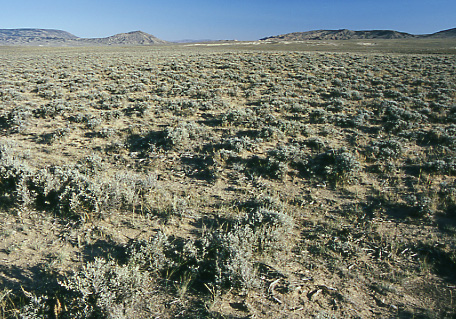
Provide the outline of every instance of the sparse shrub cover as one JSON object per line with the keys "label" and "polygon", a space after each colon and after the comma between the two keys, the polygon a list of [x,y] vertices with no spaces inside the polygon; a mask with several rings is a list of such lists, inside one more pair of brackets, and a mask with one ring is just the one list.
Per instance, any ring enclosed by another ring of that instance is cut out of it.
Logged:
{"label": "sparse shrub cover", "polygon": [[[401,47],[398,39],[397,54],[382,54],[384,42],[369,46],[353,40],[338,46],[332,44],[261,42],[255,45],[218,43],[126,48],[0,48],[0,260],[4,259],[0,271],[0,317],[44,318],[259,317],[370,317],[451,317],[454,313],[450,292],[454,279],[455,151],[455,59],[448,48],[438,48],[439,54],[426,55],[438,41],[427,42],[419,56],[413,46]],[[303,48],[316,51],[327,50],[339,52],[302,52]],[[410,39],[410,45],[422,40]]]}

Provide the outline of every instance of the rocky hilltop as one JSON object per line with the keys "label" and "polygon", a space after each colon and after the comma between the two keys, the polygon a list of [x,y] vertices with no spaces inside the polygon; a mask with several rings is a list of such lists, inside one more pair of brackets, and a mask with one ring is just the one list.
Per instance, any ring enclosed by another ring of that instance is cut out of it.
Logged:
{"label": "rocky hilltop", "polygon": [[316,40],[340,40],[363,39],[403,39],[414,38],[437,37],[441,38],[444,37],[456,37],[456,29],[452,29],[435,33],[430,35],[415,35],[403,32],[400,32],[392,30],[378,30],[356,31],[345,29],[341,29],[339,30],[316,30],[304,32],[297,32],[263,38],[259,40],[268,41],[293,41]]}
{"label": "rocky hilltop", "polygon": [[127,33],[122,33],[104,38],[81,38],[62,30],[44,29],[0,29],[0,45],[14,45],[45,46],[80,46],[103,45],[147,45],[164,44],[168,42],[147,33],[140,31],[135,31]]}

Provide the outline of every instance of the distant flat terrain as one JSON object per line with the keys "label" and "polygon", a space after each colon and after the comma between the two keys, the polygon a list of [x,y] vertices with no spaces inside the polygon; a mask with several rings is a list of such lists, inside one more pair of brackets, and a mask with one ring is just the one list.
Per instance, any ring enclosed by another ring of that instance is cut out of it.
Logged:
{"label": "distant flat terrain", "polygon": [[[83,44],[78,42],[78,45],[57,45],[49,46],[43,45],[52,51],[54,46],[57,51],[62,49],[70,51],[74,48],[84,47],[88,50],[101,51],[106,50],[110,50],[109,47],[134,47],[135,51],[149,50],[153,46],[153,50],[192,51],[240,51],[244,50],[259,51],[291,51],[314,52],[333,52],[387,54],[456,54],[456,39],[450,38],[441,38],[415,39],[376,40],[342,40],[322,41],[318,40],[298,41],[217,41],[198,43],[166,43],[166,45],[143,45],[139,44],[133,45],[122,44],[112,45],[105,45],[93,43],[89,44]],[[25,46],[21,45],[22,52],[41,52],[40,46],[32,45]],[[5,51],[16,50],[17,45],[0,45],[0,51],[5,50]]]}
{"label": "distant flat terrain", "polygon": [[456,38],[433,38],[421,39],[412,38],[408,39],[393,39],[387,40],[383,39],[371,40],[373,39],[357,40],[331,40],[327,41],[317,40],[295,41],[277,41],[223,42],[193,43],[175,45],[175,47],[190,48],[196,48],[200,50],[249,50],[262,51],[266,50],[279,51],[289,51],[330,52],[373,53],[380,54],[387,53],[410,54],[456,54]]}

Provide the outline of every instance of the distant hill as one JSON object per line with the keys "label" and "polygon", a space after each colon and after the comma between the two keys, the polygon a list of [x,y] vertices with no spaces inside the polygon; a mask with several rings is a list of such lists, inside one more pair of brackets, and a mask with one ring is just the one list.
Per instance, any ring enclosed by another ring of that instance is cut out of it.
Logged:
{"label": "distant hill", "polygon": [[407,33],[390,30],[376,30],[356,31],[344,29],[336,30],[318,30],[303,32],[297,32],[263,38],[259,40],[266,41],[294,41],[317,40],[340,40],[363,39],[396,39],[419,38],[445,38],[456,37],[456,28],[455,28],[428,35],[415,35]]}
{"label": "distant hill", "polygon": [[157,38],[157,37],[141,31],[135,31],[127,33],[122,33],[104,38],[80,38],[72,34],[62,30],[44,29],[0,29],[0,45],[13,45],[44,46],[73,46],[114,45],[124,45],[128,46],[133,45],[147,45],[164,44],[169,42]]}
{"label": "distant hill", "polygon": [[411,38],[415,37],[414,35],[407,33],[389,30],[356,31],[344,29],[338,30],[318,30],[303,32],[297,32],[263,38],[259,40],[293,41],[312,40],[339,40],[362,39],[392,39]]}
{"label": "distant hill", "polygon": [[456,36],[456,28],[452,28],[452,29],[445,30],[438,32],[435,33],[427,36],[429,38],[455,38]]}
{"label": "distant hill", "polygon": [[27,39],[25,38],[34,39],[40,38],[51,39],[77,39],[78,37],[72,34],[65,31],[60,30],[48,29],[0,29],[0,39],[13,39],[18,38]]}
{"label": "distant hill", "polygon": [[84,39],[86,41],[92,42],[97,44],[106,45],[144,45],[163,44],[167,42],[147,33],[140,31],[132,31],[134,32],[116,34],[116,35],[104,38]]}

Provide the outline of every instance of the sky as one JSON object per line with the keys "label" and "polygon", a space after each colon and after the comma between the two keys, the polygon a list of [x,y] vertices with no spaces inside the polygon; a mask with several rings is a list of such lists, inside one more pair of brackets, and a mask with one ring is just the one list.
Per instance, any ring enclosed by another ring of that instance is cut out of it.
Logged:
{"label": "sky", "polygon": [[264,37],[288,33],[324,29],[340,29],[363,30],[384,29],[400,31],[415,34],[427,34],[456,27],[456,0],[388,0],[384,1],[364,0],[228,0],[224,1],[212,0],[91,0],[24,0],[18,1],[0,0],[0,29],[29,28],[57,29],[67,31],[79,37],[105,37],[120,33],[141,30],[162,39],[170,41],[189,39],[199,40],[204,39],[257,40]]}

